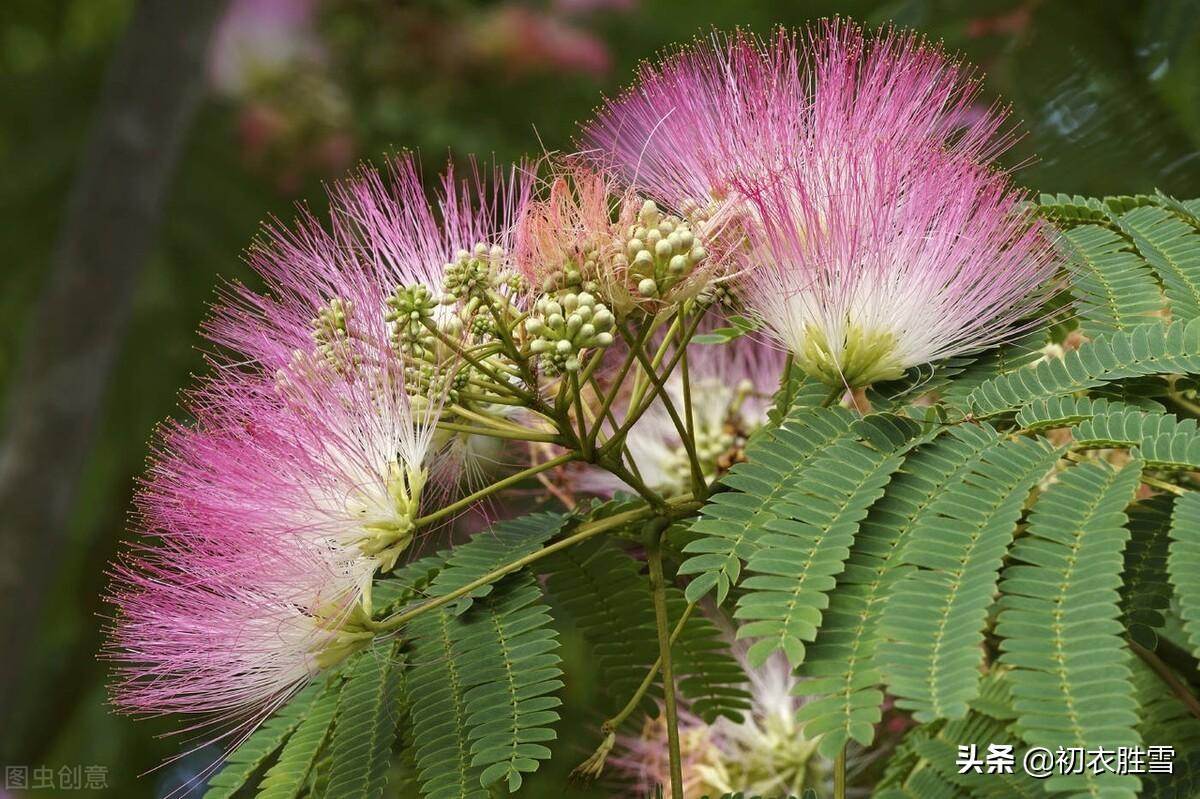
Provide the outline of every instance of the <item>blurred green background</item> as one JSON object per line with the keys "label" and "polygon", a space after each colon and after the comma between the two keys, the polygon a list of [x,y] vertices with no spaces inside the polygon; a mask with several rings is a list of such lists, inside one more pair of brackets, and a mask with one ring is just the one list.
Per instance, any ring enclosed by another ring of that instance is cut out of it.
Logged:
{"label": "blurred green background", "polygon": [[[29,619],[31,644],[0,649],[21,676],[1,686],[15,712],[0,720],[0,764],[36,768],[96,766],[112,797],[162,797],[217,754],[210,748],[142,777],[137,776],[184,748],[187,736],[159,737],[175,724],[115,717],[105,705],[105,665],[94,658],[101,641],[103,573],[124,535],[132,491],[156,423],[176,411],[176,393],[203,365],[197,328],[221,279],[250,278],[240,256],[263,219],[288,216],[298,200],[322,212],[321,184],[363,160],[378,163],[400,147],[420,150],[431,177],[447,157],[474,153],[503,160],[570,148],[577,125],[606,93],[628,82],[639,59],[713,28],[766,29],[839,12],[873,24],[889,20],[930,33],[987,71],[986,91],[1010,103],[1026,134],[1010,156],[1020,182],[1036,190],[1097,195],[1161,190],[1187,198],[1200,194],[1200,1],[1045,0],[735,3],[728,0],[555,0],[549,3],[373,0],[231,0],[207,47],[206,94],[178,158],[149,259],[129,267],[138,274],[129,323],[108,382],[81,484],[72,496],[64,543],[50,551],[40,615]],[[135,0],[3,0],[0,19],[0,398],[10,394],[21,349],[40,332],[29,325],[64,218],[65,197],[80,167],[110,58],[125,34]],[[568,665],[567,710],[555,760],[530,783],[526,796],[559,796],[567,773],[597,742],[598,715],[587,711],[599,687],[576,640],[564,630]],[[60,781],[37,796],[66,794]]]}

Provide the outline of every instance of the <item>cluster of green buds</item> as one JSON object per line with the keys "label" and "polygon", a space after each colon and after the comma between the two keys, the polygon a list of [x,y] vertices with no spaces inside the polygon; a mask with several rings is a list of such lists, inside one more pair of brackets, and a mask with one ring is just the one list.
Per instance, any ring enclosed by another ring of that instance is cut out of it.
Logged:
{"label": "cluster of green buds", "polygon": [[420,284],[414,284],[407,287],[398,288],[386,301],[389,310],[384,319],[391,324],[391,342],[396,351],[403,356],[422,358],[435,349],[436,339],[428,326],[433,321],[438,299],[428,287]]}
{"label": "cluster of green buds", "polygon": [[334,298],[320,309],[317,316],[311,320],[313,338],[318,355],[336,371],[345,372],[354,366],[358,360],[349,347],[350,334],[348,324],[353,314],[353,303]]}
{"label": "cluster of green buds", "polygon": [[558,374],[575,371],[580,368],[582,350],[599,349],[609,346],[613,340],[612,330],[615,323],[614,315],[589,292],[568,292],[556,298],[545,296],[537,300],[531,313],[525,322],[525,329],[530,338],[529,350],[539,356],[544,370],[549,374]]}
{"label": "cluster of green buds", "polygon": [[442,301],[447,304],[479,297],[495,287],[502,270],[501,266],[506,252],[501,247],[480,242],[475,245],[472,251],[459,250],[454,261],[444,265],[444,296]]}
{"label": "cluster of green buds", "polygon": [[631,225],[623,242],[619,243],[620,252],[614,257],[615,265],[628,271],[630,285],[636,286],[637,293],[645,298],[660,298],[666,296],[671,289],[690,274],[708,256],[704,248],[699,244],[688,222],[676,216],[664,215],[652,200],[646,200],[638,214],[637,224]]}

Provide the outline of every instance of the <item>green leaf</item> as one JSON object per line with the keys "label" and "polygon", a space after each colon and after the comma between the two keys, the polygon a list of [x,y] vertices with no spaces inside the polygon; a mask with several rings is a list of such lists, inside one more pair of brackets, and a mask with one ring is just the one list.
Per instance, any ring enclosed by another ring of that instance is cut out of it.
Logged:
{"label": "green leaf", "polygon": [[424,799],[487,799],[488,793],[478,782],[482,769],[471,766],[469,730],[462,665],[454,656],[453,636],[458,620],[447,608],[437,608],[414,619],[407,627],[407,633],[413,640],[412,664],[408,679],[410,706],[419,782]]}
{"label": "green leaf", "polygon": [[1200,492],[1188,491],[1177,499],[1174,506],[1170,531],[1171,541],[1168,562],[1168,569],[1179,606],[1184,628],[1193,654],[1200,656]]}
{"label": "green leaf", "polygon": [[646,581],[639,573],[639,564],[604,538],[596,538],[557,553],[543,561],[543,570],[548,573],[547,590],[559,611],[556,622],[574,627],[584,636],[598,664],[606,689],[604,693],[613,711],[619,709],[640,683],[658,655],[653,606],[646,590]]}
{"label": "green leaf", "polygon": [[[969,702],[977,695],[984,622],[995,591],[998,572],[1030,489],[1045,476],[1058,458],[1058,451],[1039,440],[1018,439],[985,446],[966,470],[917,516],[901,561],[915,567],[897,585],[880,619],[886,639],[879,647],[878,656],[898,706],[912,711],[918,721],[964,717]],[[986,425],[976,427],[964,425],[949,431],[952,436],[996,438],[998,432]]]}
{"label": "green leaf", "polygon": [[876,724],[880,721],[883,696],[877,650],[881,638],[880,619],[897,582],[914,568],[899,563],[914,522],[948,484],[968,470],[982,451],[999,440],[993,435],[974,435],[980,428],[966,427],[956,435],[943,435],[919,447],[906,461],[901,471],[892,480],[885,495],[872,506],[856,537],[844,572],[840,575],[822,626],[799,673],[808,678],[801,687],[807,696],[815,697],[802,706],[796,716],[810,738],[821,734],[820,752],[827,757],[835,755],[851,738],[866,747],[873,742]]}
{"label": "green leaf", "polygon": [[1074,425],[1111,410],[1131,410],[1131,406],[1101,398],[1064,396],[1040,399],[1022,407],[1015,416],[1015,422],[1024,432],[1034,432],[1054,428]]}
{"label": "green leaf", "polygon": [[1200,432],[1195,419],[1178,420],[1174,415],[1150,413],[1134,410],[1115,410],[1098,414],[1080,424],[1073,433],[1074,448],[1080,449],[1137,447],[1146,462],[1147,468],[1190,470],[1200,469]]}
{"label": "green leaf", "polygon": [[287,799],[298,796],[305,785],[311,770],[332,726],[342,693],[340,683],[328,688],[310,708],[305,718],[288,740],[277,760],[266,773],[259,786],[257,799]]}
{"label": "green leaf", "polygon": [[288,738],[302,721],[325,689],[325,680],[310,684],[273,714],[228,756],[220,771],[209,780],[204,799],[226,799],[237,793]]}
{"label": "green leaf", "polygon": [[384,616],[397,611],[406,603],[416,599],[423,599],[432,580],[444,566],[451,553],[448,550],[424,557],[397,568],[385,576],[378,576],[372,586],[372,596],[373,612],[375,616]]}
{"label": "green leaf", "polygon": [[[461,588],[517,559],[535,552],[563,527],[568,517],[562,514],[538,513],[499,523],[484,531],[476,534],[468,541],[453,548],[444,568],[434,578],[428,590],[432,596],[441,596]],[[489,584],[480,587],[455,601],[451,606],[457,614],[467,610],[475,599],[488,595],[495,585]]]}
{"label": "green leaf", "polygon": [[[737,724],[743,721],[745,712],[751,709],[751,697],[744,687],[748,680],[738,661],[730,655],[728,642],[717,627],[700,613],[692,613],[672,647],[677,685],[680,693],[687,701],[690,711],[709,724],[715,723],[718,718],[724,717]],[[673,625],[682,613],[686,602],[681,591],[667,587],[668,615]],[[648,632],[655,633],[652,621]],[[647,593],[644,583],[642,592]]]}
{"label": "green leaf", "polygon": [[1167,563],[1172,502],[1170,496],[1161,495],[1131,506],[1129,527],[1131,538],[1126,548],[1122,584],[1122,622],[1131,639],[1152,651],[1158,646],[1158,632],[1165,624],[1164,612],[1169,607],[1171,594],[1168,580]]}
{"label": "green leaf", "polygon": [[1173,318],[1177,321],[1200,317],[1200,233],[1163,208],[1139,207],[1118,217],[1117,221],[1123,231],[1132,238],[1134,243],[1162,280]]}
{"label": "green leaf", "polygon": [[1077,301],[1077,310],[1084,332],[1093,337],[1126,329],[1148,321],[1149,317],[1162,309],[1163,303],[1157,283],[1147,264],[1132,251],[1132,245],[1123,237],[1098,225],[1085,225],[1064,231],[1063,238],[1072,263],[1072,293]]}
{"label": "green leaf", "polygon": [[[1014,545],[1001,585],[1000,612],[995,632],[1002,638],[1000,662],[1015,668],[1009,673],[1020,735],[1030,746],[1114,749],[1138,744],[1136,703],[1118,606],[1123,550],[1129,535],[1125,511],[1138,485],[1143,463],[1134,459],[1119,471],[1102,461],[1067,468],[1033,506],[1026,535]],[[1140,784],[1136,775],[1095,774],[1086,769],[1083,774],[1051,775],[1046,787],[1082,796],[1135,797]]]}
{"label": "green leaf", "polygon": [[562,687],[557,638],[537,584],[527,575],[518,575],[499,584],[496,591],[476,602],[476,607],[459,617],[459,623],[452,628],[453,656],[461,670],[472,757],[471,766],[482,768],[479,781],[483,787],[504,781],[511,793],[521,788],[524,773],[536,771],[540,761],[550,758],[550,750],[541,743],[556,739],[552,726],[560,717],[554,709],[562,703],[553,693]]}
{"label": "green leaf", "polygon": [[726,318],[730,325],[717,328],[705,333],[694,335],[691,340],[692,344],[709,345],[722,345],[758,329],[758,325],[753,320],[737,315],[732,315]]}
{"label": "green leaf", "polygon": [[1097,387],[1123,378],[1170,373],[1200,374],[1200,318],[1184,324],[1149,324],[1099,338],[1067,353],[1063,359],[1048,359],[1035,367],[1022,369],[989,380],[971,393],[969,400],[972,411],[981,418],[1017,409],[1036,401]]}
{"label": "green leaf", "polygon": [[842,408],[816,409],[801,408],[790,413],[781,427],[763,430],[747,448],[746,461],[738,464],[720,482],[732,490],[714,493],[690,529],[699,537],[687,544],[683,551],[691,556],[679,568],[680,575],[697,575],[686,588],[688,601],[696,601],[715,589],[717,603],[722,605],[730,589],[739,582],[742,565],[756,550],[767,523],[777,518],[774,506],[799,483],[809,462],[839,437],[849,436],[854,414]]}
{"label": "green leaf", "polygon": [[761,665],[772,652],[783,649],[793,666],[805,660],[805,642],[814,640],[837,575],[842,572],[858,526],[872,502],[880,497],[920,427],[906,419],[881,415],[863,420],[852,427],[853,438],[837,438],[812,459],[799,477],[774,487],[774,492],[787,492],[768,508],[776,518],[768,520],[746,567],[754,575],[746,580],[734,616],[744,622],[738,631],[738,639],[757,638],[747,654],[752,665]]}
{"label": "green leaf", "polygon": [[340,799],[367,799],[381,796],[386,785],[388,768],[400,713],[398,700],[403,672],[397,644],[390,642],[365,651],[347,673],[336,718],[330,751],[332,762],[326,795]]}

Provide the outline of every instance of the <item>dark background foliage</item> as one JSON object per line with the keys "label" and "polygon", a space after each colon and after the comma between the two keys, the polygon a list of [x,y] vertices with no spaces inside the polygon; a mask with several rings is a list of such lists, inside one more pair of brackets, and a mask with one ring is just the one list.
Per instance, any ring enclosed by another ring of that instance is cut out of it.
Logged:
{"label": "dark background foliage", "polygon": [[[105,704],[106,666],[94,658],[102,640],[104,570],[124,539],[131,496],[156,422],[177,412],[176,392],[205,367],[197,327],[221,279],[251,279],[240,257],[261,221],[274,214],[286,217],[297,200],[322,209],[321,181],[337,176],[359,160],[378,163],[400,147],[419,150],[432,177],[450,152],[457,160],[472,152],[502,161],[571,147],[572,135],[601,97],[628,82],[638,61],[675,42],[738,25],[757,31],[841,12],[873,24],[888,20],[925,31],[987,71],[986,91],[1011,104],[1026,133],[1009,157],[1022,183],[1036,190],[1097,195],[1161,190],[1190,198],[1200,192],[1200,1],[1172,0],[1153,2],[1038,0],[729,3],[724,0],[557,0],[551,3],[373,0],[326,0],[314,4],[312,20],[293,30],[278,64],[265,57],[250,63],[215,51],[205,76],[209,90],[185,138],[146,262],[128,264],[136,279],[130,318],[112,368],[78,376],[103,397],[93,437],[86,437],[79,484],[49,467],[39,490],[15,499],[22,507],[0,507],[0,518],[29,518],[31,509],[54,521],[57,535],[26,542],[6,565],[18,574],[38,574],[38,612],[23,619],[18,645],[0,647],[8,718],[0,718],[0,764],[105,767],[110,796],[162,796],[219,753],[207,748],[151,774],[137,776],[187,747],[187,736],[158,737],[177,726],[171,721],[134,721],[113,715]],[[134,0],[5,0],[0,10],[0,402],[11,407],[15,384],[55,364],[17,365],[40,330],[33,312],[46,288],[52,254],[72,219],[66,198],[84,163],[105,72],[133,14]],[[595,744],[598,715],[586,711],[599,690],[578,643],[567,633],[567,708],[554,761],[531,782],[527,795],[557,796],[569,769]],[[267,21],[265,38],[254,40],[245,16],[219,23],[269,53],[287,20]],[[41,411],[6,407],[0,445],[7,448],[20,416]],[[41,535],[9,524],[2,536]],[[261,7],[298,5],[258,1]]]}

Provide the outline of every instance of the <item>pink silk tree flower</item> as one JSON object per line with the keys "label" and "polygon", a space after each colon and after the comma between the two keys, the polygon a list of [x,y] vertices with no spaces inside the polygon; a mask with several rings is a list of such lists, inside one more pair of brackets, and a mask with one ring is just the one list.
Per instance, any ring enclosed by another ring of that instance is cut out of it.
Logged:
{"label": "pink silk tree flower", "polygon": [[997,109],[980,110],[975,76],[918,35],[885,28],[869,39],[855,23],[833,18],[799,33],[780,28],[765,42],[741,31],[730,36],[716,34],[642,69],[638,81],[626,93],[608,102],[582,132],[583,154],[615,171],[627,182],[674,209],[711,208],[739,201],[733,177],[767,179],[811,140],[863,141],[937,149],[982,163],[991,161],[1011,144],[1012,136],[1000,133],[1006,115]]}
{"label": "pink silk tree flower", "polygon": [[440,302],[450,269],[509,244],[512,221],[529,187],[521,175],[488,185],[478,173],[464,183],[448,173],[435,200],[427,199],[414,160],[402,156],[386,179],[372,170],[332,190],[333,222],[328,231],[307,215],[293,231],[272,230],[273,239],[254,250],[250,260],[267,285],[267,294],[235,285],[206,326],[209,339],[220,347],[212,374],[186,400],[195,423],[165,425],[138,502],[146,538],[115,571],[111,597],[117,609],[107,652],[118,665],[115,694],[118,707],[140,713],[195,713],[242,732],[262,719],[319,671],[369,642],[370,586],[376,570],[390,570],[412,542],[418,517],[453,488],[457,475],[446,463],[435,428],[451,389],[429,352],[430,368],[415,366],[402,327],[418,304],[449,335],[466,336],[452,309]]}
{"label": "pink silk tree flower", "polygon": [[[777,653],[756,669],[745,663],[744,650],[738,645],[732,652],[744,665],[751,706],[740,723],[723,717],[708,725],[683,707],[678,715],[684,798],[690,799],[739,793],[748,796],[800,796],[807,787],[824,791],[831,775],[830,763],[817,754],[818,739],[806,736],[794,716],[808,700],[800,694],[803,686],[781,653]],[[618,735],[613,755],[607,761],[621,777],[635,786],[639,796],[652,796],[658,785],[669,795],[671,787],[664,714],[646,719],[640,734]]]}
{"label": "pink silk tree flower", "polygon": [[743,188],[751,198],[759,226],[758,267],[738,288],[742,301],[807,373],[831,385],[855,388],[901,377],[907,369],[1000,344],[1026,329],[1047,297],[1058,262],[1053,245],[1004,174],[940,152],[911,153],[878,142],[871,146],[812,147],[776,180],[763,185],[749,180]]}
{"label": "pink silk tree flower", "polygon": [[219,737],[244,735],[321,671],[370,641],[372,634],[360,625],[362,612],[354,577],[334,570],[321,554],[282,540],[275,549],[253,536],[227,536],[224,552],[196,547],[162,530],[166,543],[137,551],[114,569],[115,582],[110,598],[120,607],[108,644],[108,657],[118,665],[111,692],[117,709],[137,715],[190,714],[203,719],[190,729],[212,726],[226,730]]}
{"label": "pink silk tree flower", "polygon": [[[293,230],[278,224],[267,227],[265,238],[250,251],[250,265],[263,279],[267,292],[258,292],[241,285],[232,286],[204,329],[211,341],[238,354],[230,362],[247,363],[270,374],[290,363],[295,353],[311,351],[315,337],[324,347],[331,343],[323,338],[346,337],[384,357],[397,334],[395,294],[406,289],[420,288],[440,322],[448,322],[449,311],[438,306],[448,273],[458,260],[474,258],[477,249],[506,253],[512,247],[515,223],[530,196],[533,177],[522,165],[487,176],[476,166],[465,180],[448,167],[435,198],[428,198],[416,160],[408,154],[396,157],[385,174],[367,167],[357,178],[334,186],[329,193],[331,219],[328,231],[313,215],[304,212]],[[330,308],[335,301],[349,306],[349,311]]]}

